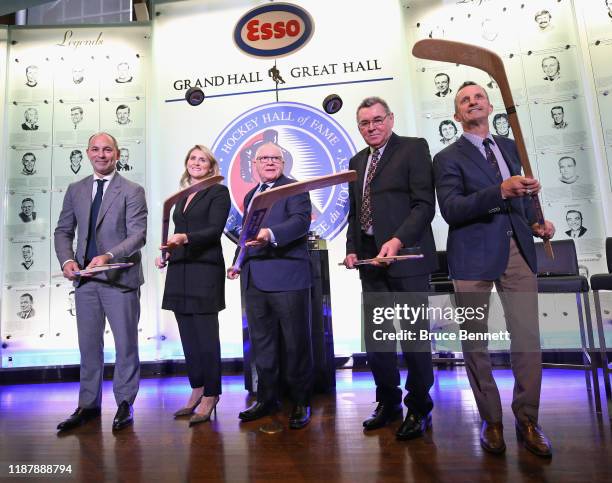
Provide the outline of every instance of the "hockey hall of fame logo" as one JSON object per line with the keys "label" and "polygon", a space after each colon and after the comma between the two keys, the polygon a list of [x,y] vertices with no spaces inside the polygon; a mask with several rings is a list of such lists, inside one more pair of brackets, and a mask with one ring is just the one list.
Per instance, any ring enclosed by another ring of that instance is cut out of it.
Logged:
{"label": "hockey hall of fame logo", "polygon": [[[256,107],[242,114],[229,124],[215,141],[212,149],[219,162],[222,174],[231,194],[232,206],[224,231],[235,243],[239,239],[244,211],[243,201],[245,196],[259,181],[254,163],[255,153],[260,145],[271,142],[280,146],[284,157],[284,174],[299,181],[318,176],[332,174],[348,169],[349,160],[355,153],[355,148],[348,134],[337,122],[324,112],[304,104],[291,102],[277,102]],[[345,183],[309,192],[312,205],[312,219],[310,229],[322,238],[331,240],[340,232],[346,223],[349,207],[349,186]]]}

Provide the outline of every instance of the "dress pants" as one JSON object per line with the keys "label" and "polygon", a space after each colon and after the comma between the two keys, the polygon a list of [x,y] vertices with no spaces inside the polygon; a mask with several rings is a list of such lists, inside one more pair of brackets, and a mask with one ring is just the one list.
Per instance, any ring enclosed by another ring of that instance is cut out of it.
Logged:
{"label": "dress pants", "polygon": [[104,362],[104,339],[105,317],[108,321],[114,338],[116,357],[113,379],[113,388],[115,399],[118,405],[123,401],[133,404],[138,391],[140,375],[138,347],[138,325],[140,314],[140,289],[124,291],[100,281],[91,280],[83,283],[75,289],[75,304],[77,312],[77,325],[80,354],[80,381],[79,406],[83,408],[100,407],[101,403]]}
{"label": "dress pants", "polygon": [[258,377],[257,392],[257,401],[265,403],[276,402],[279,398],[280,337],[286,352],[284,360],[286,365],[285,372],[287,384],[294,404],[309,405],[313,381],[313,361],[311,335],[311,320],[310,289],[278,292],[263,292],[250,283],[245,294],[249,333]]}
{"label": "dress pants", "polygon": [[189,381],[192,388],[204,387],[204,397],[216,396],[221,394],[221,351],[220,347],[218,313],[209,313],[187,314],[175,312],[187,367]]}
{"label": "dress pants", "polygon": [[[507,328],[511,335],[511,362],[513,374],[515,378],[512,407],[515,417],[521,421],[531,421],[537,424],[542,374],[538,314],[537,278],[524,259],[513,237],[510,242],[510,253],[506,271],[495,281],[453,280],[458,305],[468,307],[488,306],[490,293],[494,284],[500,296],[505,316]],[[463,342],[464,358],[469,381],[472,388],[481,418],[490,423],[502,422],[502,410],[499,392],[493,376],[491,362],[486,342]],[[486,331],[487,319],[478,323],[480,332]]]}
{"label": "dress pants", "polygon": [[[405,405],[413,412],[423,415],[428,414],[433,408],[433,401],[429,393],[434,381],[431,348],[430,342],[424,343],[420,342],[406,345],[402,344],[403,355],[408,371],[405,387],[407,394],[404,399]],[[429,285],[429,275],[421,275],[400,278],[388,277],[386,268],[367,266],[359,267],[363,292],[408,292],[416,294],[410,298],[418,304],[427,306],[427,294],[430,290]],[[376,401],[391,405],[401,404],[402,392],[399,386],[401,381],[398,367],[396,350],[386,352],[367,352],[367,360],[373,375],[376,386]],[[372,258],[378,254],[374,237],[361,233],[361,243],[360,258]],[[430,328],[427,319],[421,319],[411,326],[410,330],[422,328]],[[406,261],[401,263],[411,263]]]}

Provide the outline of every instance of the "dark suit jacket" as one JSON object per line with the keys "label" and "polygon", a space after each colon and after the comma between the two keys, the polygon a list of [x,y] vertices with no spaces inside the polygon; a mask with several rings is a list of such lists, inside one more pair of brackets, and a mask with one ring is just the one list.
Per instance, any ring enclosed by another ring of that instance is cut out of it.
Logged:
{"label": "dark suit jacket", "polygon": [[213,313],[225,309],[224,287],[225,283],[225,269],[221,243],[221,239],[231,205],[229,192],[226,186],[217,184],[196,194],[184,211],[186,197],[175,206],[173,217],[176,233],[185,233],[188,238],[188,244],[176,248],[171,253],[166,279],[162,308],[181,313]]}
{"label": "dark suit jacket", "polygon": [[[579,231],[578,237],[582,237],[586,232],[587,230],[588,229],[582,226],[581,226],[579,230]],[[571,229],[564,232],[569,237],[571,237]]]}
{"label": "dark suit jacket", "polygon": [[38,130],[38,125],[35,124],[30,127],[27,123],[22,123],[21,127],[22,127],[23,130]]}
{"label": "dark suit jacket", "polygon": [[[110,251],[114,256],[110,263],[125,262],[133,262],[134,266],[124,269],[106,271],[95,277],[123,290],[137,288],[144,283],[144,279],[141,264],[141,249],[146,242],[147,220],[147,208],[144,190],[141,186],[122,177],[119,173],[115,174],[104,194],[96,225],[96,240],[99,255]],[[57,257],[61,266],[68,259],[75,260],[84,269],[84,262],[92,201],[93,176],[89,176],[69,185],[64,196],[63,205],[54,234],[54,243]],[[73,241],[76,234],[77,240],[76,253],[73,248]],[[81,281],[77,280],[73,284],[77,287]]]}
{"label": "dark suit jacket", "polygon": [[20,212],[19,215],[20,219],[24,222],[27,223],[36,220],[36,212],[32,212],[32,215],[28,217],[22,212]]}
{"label": "dark suit jacket", "polygon": [[[500,183],[496,178],[495,170],[471,142],[463,137],[434,156],[434,166],[438,199],[442,215],[449,225],[447,244],[447,254],[451,278],[469,280],[496,280],[507,268],[510,238],[513,234],[525,259],[534,273],[537,271],[536,258],[531,226],[536,220],[533,204],[528,197],[515,198],[504,200],[501,196]],[[493,136],[509,168],[511,175],[521,175],[520,161],[514,141],[503,137]]]}
{"label": "dark suit jacket", "polygon": [[[311,287],[311,271],[307,245],[307,236],[311,221],[311,204],[309,194],[305,193],[278,200],[272,207],[264,226],[271,229],[274,234],[277,245],[273,246],[270,244],[262,248],[248,248],[241,268],[241,280],[243,291],[247,288],[249,283],[253,283],[258,290],[269,292],[290,291],[303,289]],[[275,188],[296,181],[282,175],[274,184]],[[244,198],[244,207],[248,206],[258,187],[254,187]],[[238,248],[234,261],[239,252]]]}
{"label": "dark suit jacket", "polygon": [[[392,277],[405,277],[432,273],[437,267],[436,250],[431,226],[431,222],[435,214],[435,198],[432,165],[427,142],[420,138],[400,137],[393,133],[390,138],[380,159],[371,186],[371,198],[373,226],[376,245],[378,249],[391,238],[396,237],[402,241],[405,253],[407,248],[419,247],[425,257],[419,260],[411,260],[390,265],[388,275]],[[362,259],[360,214],[366,166],[370,150],[367,148],[356,154],[350,161],[349,168],[357,171],[358,175],[357,181],[349,184],[349,194],[350,207],[349,211],[346,250],[347,254],[354,253]]]}

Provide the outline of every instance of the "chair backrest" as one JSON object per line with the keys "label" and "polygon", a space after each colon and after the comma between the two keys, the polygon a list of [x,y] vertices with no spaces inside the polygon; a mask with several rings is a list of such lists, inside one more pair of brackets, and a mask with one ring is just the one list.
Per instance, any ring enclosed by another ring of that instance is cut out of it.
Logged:
{"label": "chair backrest", "polygon": [[436,271],[431,274],[431,280],[449,280],[449,273],[447,255],[446,251],[437,251],[436,253],[437,257],[438,267]]}
{"label": "chair backrest", "polygon": [[612,273],[612,237],[607,237],[606,240],[606,257],[607,263],[608,273]]}
{"label": "chair backrest", "polygon": [[550,259],[547,255],[544,249],[544,244],[541,242],[535,244],[539,276],[579,275],[578,263],[575,244],[573,239],[565,240],[551,241],[554,254],[554,259]]}

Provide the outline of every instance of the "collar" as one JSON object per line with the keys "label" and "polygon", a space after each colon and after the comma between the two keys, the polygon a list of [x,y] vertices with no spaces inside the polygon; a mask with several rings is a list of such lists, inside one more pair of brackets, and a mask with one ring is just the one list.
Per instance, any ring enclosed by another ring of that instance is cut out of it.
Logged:
{"label": "collar", "polygon": [[478,135],[467,132],[464,131],[462,135],[472,144],[477,148],[479,149],[483,147],[483,143],[484,139],[489,139],[494,143],[492,144],[497,145],[491,133],[489,132],[485,138],[482,137]]}
{"label": "collar", "polygon": [[369,147],[369,156],[371,156],[377,148],[379,150],[380,156],[381,158],[382,156],[384,151],[389,142],[389,140],[387,140],[387,141],[385,144],[378,148]]}
{"label": "collar", "polygon": [[116,172],[116,168],[113,172],[108,175],[102,177],[98,176],[95,172],[93,175],[93,180],[95,181],[101,179],[107,180],[109,183],[110,185],[110,183],[114,177],[117,171]]}

